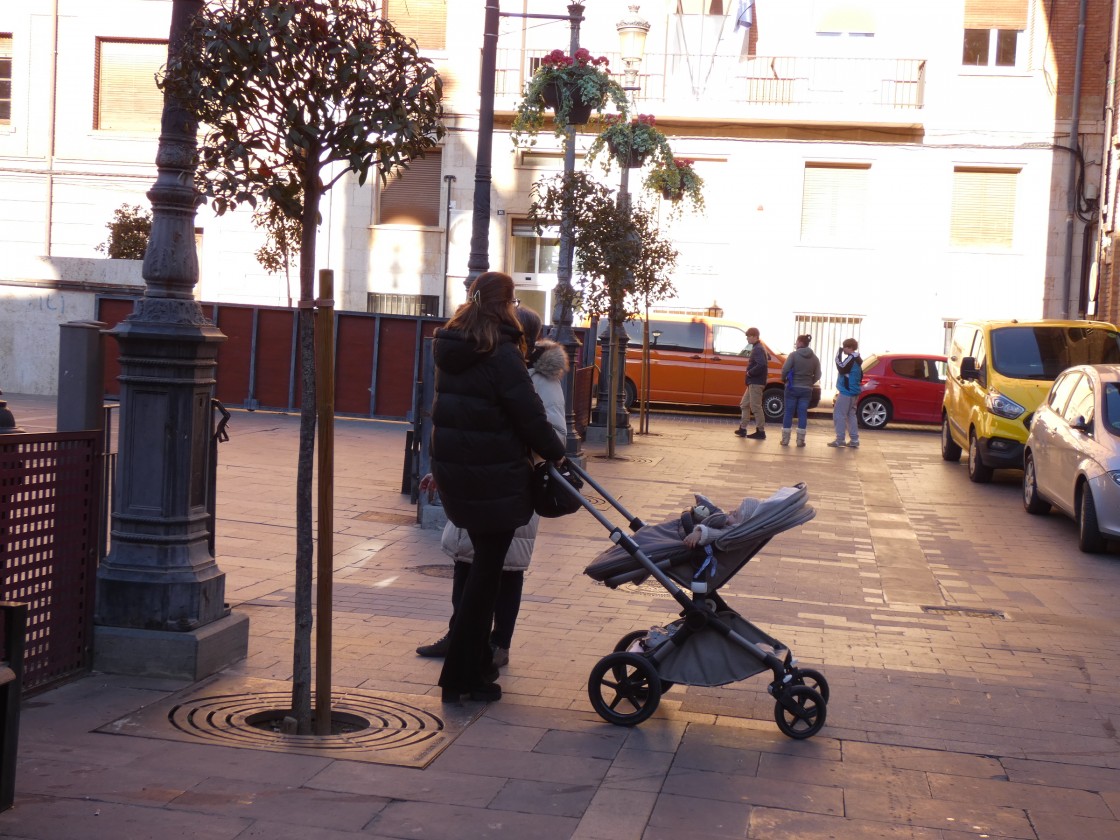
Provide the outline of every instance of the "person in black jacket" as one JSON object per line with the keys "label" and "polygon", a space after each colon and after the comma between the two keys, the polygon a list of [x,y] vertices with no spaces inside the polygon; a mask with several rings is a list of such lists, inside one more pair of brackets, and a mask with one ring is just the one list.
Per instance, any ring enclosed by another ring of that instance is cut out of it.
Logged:
{"label": "person in black jacket", "polygon": [[435,398],[433,405],[431,451],[433,476],[449,520],[468,532],[475,554],[449,639],[445,663],[439,679],[444,702],[459,702],[465,694],[476,700],[497,700],[501,696],[489,642],[498,587],[504,559],[516,529],[533,516],[531,450],[561,466],[566,453],[533,386],[525,363],[525,345],[515,310],[513,278],[498,272],[485,272],[471,284],[467,301],[435,336],[433,351],[436,365]]}
{"label": "person in black jacket", "polygon": [[[760,340],[760,331],[752,326],[746,332],[749,354],[745,378],[746,388],[740,403],[741,415],[740,423],[734,434],[752,439],[765,439],[765,414],[763,408],[763,396],[768,374],[768,355]],[[746,430],[749,420],[753,414],[756,430],[749,435]]]}

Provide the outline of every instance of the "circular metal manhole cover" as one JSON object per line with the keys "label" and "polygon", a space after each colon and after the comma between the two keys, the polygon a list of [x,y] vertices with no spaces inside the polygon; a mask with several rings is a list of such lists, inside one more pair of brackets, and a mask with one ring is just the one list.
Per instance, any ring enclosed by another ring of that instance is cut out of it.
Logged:
{"label": "circular metal manhole cover", "polygon": [[419,707],[392,698],[348,695],[339,698],[331,707],[337,716],[363,719],[369,725],[336,735],[320,736],[301,736],[272,731],[257,725],[263,714],[290,707],[291,695],[287,690],[249,694],[226,694],[192,697],[168,711],[168,721],[177,730],[206,742],[237,747],[275,750],[294,749],[311,744],[320,752],[361,750],[374,751],[421,749],[444,732],[445,724],[439,717]]}

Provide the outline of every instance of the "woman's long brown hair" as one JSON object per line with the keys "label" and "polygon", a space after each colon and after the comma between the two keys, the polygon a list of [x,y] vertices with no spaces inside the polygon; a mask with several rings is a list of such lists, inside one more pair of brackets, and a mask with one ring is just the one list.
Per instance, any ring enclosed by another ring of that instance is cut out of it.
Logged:
{"label": "woman's long brown hair", "polygon": [[[480,353],[491,353],[498,344],[501,332],[499,327],[504,324],[520,332],[522,327],[515,313],[513,280],[509,275],[499,272],[485,272],[475,279],[469,288],[467,301],[458,308],[445,327],[462,332],[474,341]],[[523,355],[525,350],[523,336],[520,343]]]}

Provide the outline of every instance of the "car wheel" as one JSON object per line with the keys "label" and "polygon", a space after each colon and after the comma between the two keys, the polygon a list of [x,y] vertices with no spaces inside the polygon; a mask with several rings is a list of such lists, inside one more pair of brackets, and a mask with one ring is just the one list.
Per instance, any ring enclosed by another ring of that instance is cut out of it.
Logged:
{"label": "car wheel", "polygon": [[638,404],[637,387],[628,377],[624,382],[624,392],[625,406],[629,409],[636,408]]}
{"label": "car wheel", "polygon": [[1107,540],[1099,529],[1094,499],[1090,488],[1087,484],[1083,484],[1079,497],[1078,507],[1079,547],[1082,552],[1091,553],[1101,553],[1107,549]]}
{"label": "car wheel", "polygon": [[861,427],[871,429],[880,429],[885,427],[891,418],[892,412],[890,404],[882,397],[875,396],[867,398],[860,402],[857,411],[857,421]]}
{"label": "car wheel", "polygon": [[962,449],[952,438],[947,417],[948,416],[943,413],[941,429],[941,451],[943,460],[951,462],[958,462],[962,453]]}
{"label": "car wheel", "polygon": [[773,422],[781,422],[784,418],[784,393],[782,389],[778,388],[765,390],[763,398],[763,411],[768,421]]}
{"label": "car wheel", "polygon": [[974,483],[987,483],[992,480],[994,469],[984,464],[981,458],[978,441],[974,431],[970,431],[968,455],[968,471],[969,479]]}
{"label": "car wheel", "polygon": [[1032,455],[1028,450],[1024,457],[1023,488],[1023,502],[1026,511],[1033,515],[1044,515],[1049,513],[1052,505],[1039,495],[1037,485],[1036,466]]}

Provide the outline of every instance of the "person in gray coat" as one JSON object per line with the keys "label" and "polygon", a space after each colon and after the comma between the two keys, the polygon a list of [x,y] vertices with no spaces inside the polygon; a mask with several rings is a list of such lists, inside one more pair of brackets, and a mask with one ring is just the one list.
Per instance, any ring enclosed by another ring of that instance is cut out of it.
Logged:
{"label": "person in gray coat", "polygon": [[[542,328],[541,319],[534,310],[518,305],[517,314],[527,344],[529,373],[533,386],[560,441],[566,441],[565,397],[562,382],[569,366],[566,352],[562,346],[550,340],[539,338]],[[490,636],[494,667],[499,668],[508,664],[511,644],[520,606],[525,573],[530,563],[540,519],[535,513],[530,521],[517,529],[504,561],[495,607],[493,629]],[[452,610],[449,627],[453,627],[474,556],[474,549],[467,531],[448,520],[441,538],[441,549],[453,559]],[[435,642],[417,647],[416,654],[426,657],[444,657],[448,651],[450,631]]]}
{"label": "person in gray coat", "polygon": [[798,422],[797,435],[797,446],[801,447],[805,446],[808,410],[813,384],[821,378],[821,366],[818,358],[810,348],[811,335],[805,334],[797,337],[794,351],[787,356],[782,368],[782,375],[786,383],[784,415],[781,442],[781,446],[788,446],[790,441],[794,415],[796,414]]}

